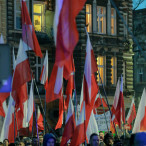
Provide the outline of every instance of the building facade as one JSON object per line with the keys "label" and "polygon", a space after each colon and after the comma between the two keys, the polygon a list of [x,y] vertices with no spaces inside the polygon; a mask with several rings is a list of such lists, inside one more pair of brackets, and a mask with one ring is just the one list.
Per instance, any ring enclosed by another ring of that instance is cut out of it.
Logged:
{"label": "building facade", "polygon": [[[99,73],[96,74],[101,93],[104,97],[104,94],[102,84],[103,83],[110,105],[112,105],[117,82],[118,78],[123,74],[125,105],[127,109],[130,106],[131,100],[130,98],[134,95],[133,84],[133,61],[132,40],[127,30],[122,21],[119,17],[117,13],[115,8],[111,5],[110,0],[87,0],[87,1],[83,9],[79,14],[76,19],[78,29],[80,38],[78,43],[74,51],[75,68],[76,68],[75,76],[77,95],[78,102],[79,101],[80,95],[84,69],[85,57],[86,39],[85,26],[87,26],[87,30],[89,33],[95,56],[97,61],[98,67],[102,81],[99,78]],[[32,0],[24,0],[26,1],[29,12],[42,52],[45,57],[45,51],[48,50],[49,58],[49,77],[55,60],[55,49],[53,37],[53,22],[55,6],[55,0],[42,0],[38,1]],[[18,46],[21,36],[22,38],[21,21],[21,11],[20,0],[6,0],[6,7],[5,11],[6,15],[6,19],[0,16],[0,19],[4,19],[7,25],[3,24],[5,32],[4,31],[5,40],[10,46],[15,48],[15,55],[17,54]],[[43,58],[41,59],[35,56],[33,52],[29,52],[28,54],[31,67],[34,73],[35,78],[37,85],[37,89],[35,86],[35,100],[38,105],[40,105],[40,101],[39,97],[41,97],[43,105],[44,103],[45,91],[39,80],[40,75],[43,64]],[[126,0],[115,0],[116,5],[120,13],[123,17],[125,21],[132,31],[132,0],[124,1]],[[54,102],[47,104],[47,114],[48,122],[53,124],[50,126],[55,126],[58,119],[58,101],[54,101]],[[2,3],[5,0],[0,0],[0,9],[1,11]],[[0,22],[0,23],[4,23],[4,20]],[[2,30],[1,26],[0,30]]]}
{"label": "building facade", "polygon": [[133,30],[134,34],[138,41],[142,49],[142,51],[140,51],[139,47],[135,45],[134,46],[134,53],[135,51],[134,60],[134,83],[135,97],[137,104],[135,105],[138,105],[141,96],[144,88],[146,87],[146,26],[145,28],[146,22],[146,9],[142,9],[140,10],[135,10],[133,13],[134,18],[133,21]]}

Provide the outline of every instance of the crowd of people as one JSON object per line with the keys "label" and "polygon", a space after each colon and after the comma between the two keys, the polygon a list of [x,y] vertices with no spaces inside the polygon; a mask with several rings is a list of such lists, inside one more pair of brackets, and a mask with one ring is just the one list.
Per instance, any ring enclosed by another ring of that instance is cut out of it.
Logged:
{"label": "crowd of people", "polygon": [[[120,137],[117,136],[113,137],[113,134],[109,132],[104,135],[105,134],[101,131],[100,130],[99,135],[96,133],[91,134],[90,137],[89,144],[85,141],[86,142],[80,145],[81,146],[86,146],[84,145],[91,146],[146,146],[146,133],[143,132],[135,134],[129,135],[123,135]],[[2,142],[4,143],[0,142],[0,146],[59,146],[61,141],[60,141],[61,139],[60,138],[56,138],[53,133],[48,133],[43,136],[39,136],[39,141],[37,137],[30,138],[26,137],[22,137],[16,138],[15,143],[9,143],[9,141],[10,140],[6,139]],[[71,141],[70,139],[67,144],[67,146],[69,146]]]}

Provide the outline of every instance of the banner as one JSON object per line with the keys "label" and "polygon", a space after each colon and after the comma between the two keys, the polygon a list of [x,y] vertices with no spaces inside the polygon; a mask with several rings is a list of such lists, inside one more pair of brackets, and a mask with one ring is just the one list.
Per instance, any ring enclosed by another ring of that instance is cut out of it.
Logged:
{"label": "banner", "polygon": [[[95,114],[95,119],[96,119],[99,131],[108,131],[106,123],[106,121],[107,119],[108,128],[110,129],[110,112],[109,111],[104,113],[106,114],[104,115],[105,114],[99,114],[101,115]],[[105,119],[105,115],[106,116],[106,120]]]}

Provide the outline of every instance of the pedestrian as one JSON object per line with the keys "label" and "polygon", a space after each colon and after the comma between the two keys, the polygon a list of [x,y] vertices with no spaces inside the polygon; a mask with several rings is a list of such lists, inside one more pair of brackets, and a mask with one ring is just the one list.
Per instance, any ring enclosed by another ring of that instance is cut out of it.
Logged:
{"label": "pedestrian", "polygon": [[99,146],[99,137],[96,133],[92,133],[94,134],[91,134],[90,139],[90,146]]}
{"label": "pedestrian", "polygon": [[55,146],[56,142],[56,138],[52,133],[48,133],[44,135],[43,142],[43,146]]}
{"label": "pedestrian", "polygon": [[9,140],[8,139],[4,139],[3,141],[3,145],[6,146],[10,145],[9,144]]}
{"label": "pedestrian", "polygon": [[107,133],[104,137],[104,142],[106,146],[113,146],[114,142],[114,139],[112,133]]}

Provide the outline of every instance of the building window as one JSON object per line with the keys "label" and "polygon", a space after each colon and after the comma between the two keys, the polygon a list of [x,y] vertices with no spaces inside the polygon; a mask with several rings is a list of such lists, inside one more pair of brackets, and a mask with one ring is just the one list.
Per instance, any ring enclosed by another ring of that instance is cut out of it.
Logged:
{"label": "building window", "polygon": [[42,72],[43,62],[44,58],[41,58],[36,56],[36,62],[35,67],[36,71],[35,69],[36,73],[36,74],[35,78],[38,83],[40,80],[41,70]]}
{"label": "building window", "polygon": [[[97,80],[99,85],[101,85],[101,81],[99,77],[99,73],[100,73],[100,77],[101,77],[102,81],[103,84],[105,85],[106,84],[106,57],[105,56],[99,56],[97,57],[98,71],[97,73],[98,73],[98,75],[97,75]],[[100,72],[98,73],[98,72]]]}
{"label": "building window", "polygon": [[111,83],[114,85],[116,85],[117,79],[117,58],[116,57],[112,57],[111,60],[111,67],[112,65],[111,72],[112,76],[111,77]]}
{"label": "building window", "polygon": [[[14,20],[15,24],[14,22],[15,28],[16,29],[22,29],[22,25],[21,14],[21,5],[20,0],[15,0],[14,5],[15,3],[14,13],[15,11],[15,22]],[[29,12],[29,0],[25,0],[27,5],[28,10]]]}
{"label": "building window", "polygon": [[45,30],[44,25],[45,27],[44,23],[45,25],[45,15],[44,17],[45,13],[45,3],[41,2],[38,2],[34,1],[33,4],[33,24],[36,31],[43,31],[44,32]]}
{"label": "building window", "polygon": [[[123,27],[124,31],[123,29],[124,37],[126,37],[128,33],[127,26],[126,28],[125,24],[122,25],[125,25]],[[125,13],[124,12],[123,17],[126,24],[127,24],[127,14]]]}
{"label": "building window", "polygon": [[105,7],[97,6],[97,25],[98,33],[101,34],[106,34],[106,8]]}
{"label": "building window", "polygon": [[92,32],[92,6],[90,4],[86,4],[86,22],[87,28],[87,32]]}
{"label": "building window", "polygon": [[116,35],[116,10],[113,8],[111,8],[111,35]]}
{"label": "building window", "polygon": [[138,80],[139,82],[143,82],[143,67],[140,67],[138,71]]}

